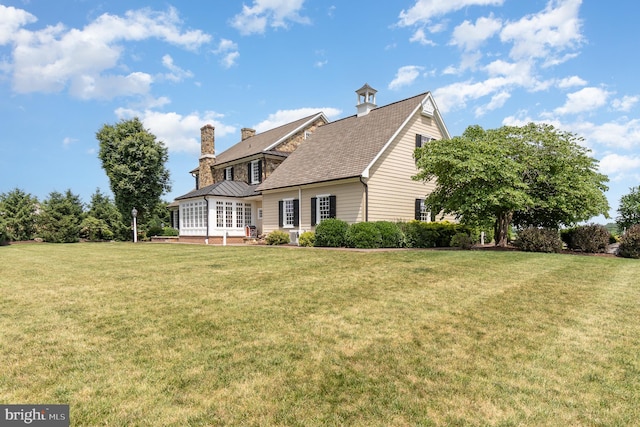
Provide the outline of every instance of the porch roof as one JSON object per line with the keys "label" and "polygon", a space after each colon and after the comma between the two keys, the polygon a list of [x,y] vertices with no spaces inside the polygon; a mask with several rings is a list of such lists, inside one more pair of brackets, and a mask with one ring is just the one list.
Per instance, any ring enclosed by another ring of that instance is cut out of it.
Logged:
{"label": "porch roof", "polygon": [[250,185],[241,181],[222,181],[190,192],[184,195],[178,197],[174,200],[181,200],[207,196],[234,197],[241,198],[259,195],[260,193],[256,191],[258,184]]}

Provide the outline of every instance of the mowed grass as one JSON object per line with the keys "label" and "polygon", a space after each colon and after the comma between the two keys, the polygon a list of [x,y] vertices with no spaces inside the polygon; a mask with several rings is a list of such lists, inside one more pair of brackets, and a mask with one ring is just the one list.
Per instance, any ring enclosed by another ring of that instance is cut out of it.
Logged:
{"label": "mowed grass", "polygon": [[276,247],[217,247],[184,245],[124,244],[16,245],[0,248],[0,403],[69,403],[73,426],[343,425],[586,426],[638,425],[640,418],[640,261],[614,258],[484,251],[416,251],[362,252]]}

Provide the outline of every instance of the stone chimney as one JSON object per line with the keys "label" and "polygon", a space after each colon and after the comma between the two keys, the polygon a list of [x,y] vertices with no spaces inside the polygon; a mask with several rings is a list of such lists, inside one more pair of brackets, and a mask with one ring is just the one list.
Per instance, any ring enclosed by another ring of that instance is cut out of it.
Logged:
{"label": "stone chimney", "polygon": [[201,128],[201,155],[199,159],[198,186],[200,188],[210,185],[214,183],[214,177],[212,168],[215,163],[215,137],[214,133],[215,129],[213,125],[207,124]]}
{"label": "stone chimney", "polygon": [[255,129],[247,128],[242,128],[241,131],[241,140],[243,141],[251,137],[255,136],[256,132],[256,130]]}
{"label": "stone chimney", "polygon": [[373,109],[377,107],[375,99],[375,94],[378,92],[366,83],[362,88],[361,88],[356,91],[358,97],[357,110],[357,117],[365,116]]}

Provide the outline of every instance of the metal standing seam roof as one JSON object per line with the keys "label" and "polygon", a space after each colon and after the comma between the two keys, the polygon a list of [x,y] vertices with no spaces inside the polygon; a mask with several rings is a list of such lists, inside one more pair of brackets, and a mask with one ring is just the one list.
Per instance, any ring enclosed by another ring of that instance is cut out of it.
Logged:
{"label": "metal standing seam roof", "polygon": [[260,193],[256,191],[258,184],[250,185],[242,181],[222,181],[190,192],[184,195],[178,197],[174,200],[188,199],[192,198],[210,196],[233,197],[239,198],[259,195]]}
{"label": "metal standing seam roof", "polygon": [[419,95],[381,107],[374,108],[364,117],[351,116],[319,127],[304,144],[300,145],[263,183],[259,185],[258,191],[280,188],[361,176],[365,170],[426,96],[428,91]]}

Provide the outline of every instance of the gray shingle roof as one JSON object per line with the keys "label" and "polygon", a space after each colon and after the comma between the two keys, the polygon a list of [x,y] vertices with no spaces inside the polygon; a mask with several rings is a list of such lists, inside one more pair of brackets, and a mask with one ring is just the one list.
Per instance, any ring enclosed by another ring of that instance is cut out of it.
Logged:
{"label": "gray shingle roof", "polygon": [[178,197],[174,200],[180,200],[208,196],[237,197],[247,197],[260,194],[255,191],[258,185],[250,185],[241,181],[222,181],[193,191]]}
{"label": "gray shingle roof", "polygon": [[269,149],[276,148],[272,146],[291,134],[299,130],[309,122],[314,121],[318,118],[324,115],[320,112],[312,115],[261,133],[239,142],[223,152],[216,157],[216,165],[218,165],[230,162],[257,154]]}
{"label": "gray shingle roof", "polygon": [[257,189],[266,190],[360,176],[404,122],[416,109],[428,92],[394,103],[373,109],[366,115],[361,117],[351,116],[319,127],[307,141],[299,146]]}

